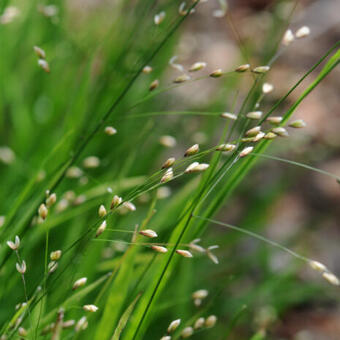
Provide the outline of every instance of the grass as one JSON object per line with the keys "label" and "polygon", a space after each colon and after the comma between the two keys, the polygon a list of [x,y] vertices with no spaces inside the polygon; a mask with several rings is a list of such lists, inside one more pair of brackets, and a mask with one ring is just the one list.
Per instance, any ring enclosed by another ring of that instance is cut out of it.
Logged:
{"label": "grass", "polygon": [[[268,189],[261,199],[249,200],[243,226],[223,222],[223,211],[232,207],[232,201],[241,189],[251,198],[254,193],[251,188],[252,172],[262,166],[257,160],[278,161],[337,180],[337,175],[301,162],[264,153],[271,144],[278,145],[283,138],[243,141],[246,131],[258,124],[266,134],[273,129],[265,120],[271,115],[282,115],[282,120],[276,127],[286,127],[298,107],[340,62],[339,42],[318,56],[305,74],[255,122],[246,117],[247,113],[269,104],[261,89],[268,73],[237,72],[224,69],[219,80],[209,76],[213,70],[203,69],[181,84],[168,84],[177,72],[168,64],[191,20],[190,10],[205,5],[193,1],[184,15],[178,14],[178,5],[171,1],[119,1],[105,6],[97,5],[90,11],[71,7],[65,2],[47,7],[34,1],[25,4],[7,1],[1,5],[2,21],[9,5],[18,6],[20,13],[11,23],[0,24],[0,38],[2,42],[0,110],[1,144],[13,150],[1,149],[1,212],[0,279],[0,331],[1,339],[156,339],[166,335],[169,322],[181,318],[181,323],[171,332],[172,339],[178,339],[193,326],[199,317],[207,318],[191,337],[199,339],[227,338],[272,339],[271,330],[276,318],[295,306],[312,300],[316,293],[333,291],[325,284],[298,279],[296,274],[302,265],[317,272],[336,287],[338,278],[329,269],[310,259],[315,256],[304,251],[295,251],[295,243],[284,245],[266,238],[264,228],[268,221],[270,208],[286,190],[280,181]],[[294,12],[295,6],[287,17],[274,20],[256,65],[270,65],[272,70],[283,52],[281,40]],[[202,82],[218,84],[218,90],[206,104],[179,108],[173,100],[175,93]],[[281,272],[273,272],[269,264],[276,247],[298,259]],[[240,44],[241,53],[247,60],[257,50],[241,41],[230,11],[226,18]],[[244,234],[262,242],[263,247],[241,254],[236,253],[244,240]],[[172,152],[178,157],[172,167],[173,174],[166,183],[161,182],[166,170],[159,169]],[[191,136],[198,130],[205,136],[199,150],[186,157],[180,156],[195,142]],[[50,73],[38,65],[33,45],[45,50]],[[158,141],[165,135],[175,136],[178,145],[171,150]],[[221,143],[233,143],[234,149],[226,154],[215,150]],[[192,293],[203,288],[208,290],[208,296],[193,301]],[[265,321],[256,324],[255,317],[263,309],[270,311]],[[208,168],[186,171],[193,162],[209,164]],[[224,110],[236,113],[236,121],[219,117]],[[290,95],[302,87],[304,91],[286,108]],[[156,232],[158,238],[148,238],[138,232],[149,229]],[[153,18],[164,10],[166,14],[164,21],[156,25]],[[109,125],[117,128],[117,134],[107,135],[103,130]],[[72,290],[75,280],[87,277],[85,284]],[[56,193],[57,200],[45,210],[52,193]],[[149,86],[157,78],[160,86],[150,92]],[[142,72],[147,64],[153,67],[152,73]],[[261,278],[251,278],[256,267],[260,273]],[[21,245],[5,242],[14,240],[18,234]],[[99,205],[104,205],[106,212],[98,216]],[[248,87],[246,94],[239,90],[244,82]],[[248,282],[249,289],[234,289]],[[242,152],[251,145],[250,153],[244,157]],[[216,226],[234,232],[216,231]],[[278,15],[274,7],[270,15]],[[264,247],[267,242],[275,248]],[[23,259],[28,269],[23,269]]]}

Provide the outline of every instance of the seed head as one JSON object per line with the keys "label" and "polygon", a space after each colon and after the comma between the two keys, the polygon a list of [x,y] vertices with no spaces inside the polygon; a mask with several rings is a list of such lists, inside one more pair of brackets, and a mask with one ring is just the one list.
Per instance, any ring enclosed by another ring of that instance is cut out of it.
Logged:
{"label": "seed head", "polygon": [[77,323],[75,327],[75,331],[78,332],[84,330],[88,327],[88,322],[86,316],[83,316]]}
{"label": "seed head", "polygon": [[49,65],[47,61],[43,59],[38,59],[38,64],[46,73],[50,73],[50,69]]}
{"label": "seed head", "polygon": [[168,159],[163,163],[162,168],[163,169],[171,167],[175,162],[175,158],[173,157],[172,157]]}
{"label": "seed head", "polygon": [[139,231],[139,235],[140,234],[149,238],[156,238],[158,236],[156,232],[150,229],[147,229]]}
{"label": "seed head", "polygon": [[48,214],[48,210],[45,204],[41,204],[38,210],[38,213],[39,217],[43,219],[44,220],[45,220]]}
{"label": "seed head", "polygon": [[262,116],[262,111],[252,111],[254,112],[250,112],[246,114],[246,117],[251,119],[255,119],[256,120],[261,118]]}
{"label": "seed head", "polygon": [[16,262],[16,267],[17,271],[21,274],[24,274],[25,273],[27,268],[26,265],[25,261],[23,260],[21,264],[17,263]]}
{"label": "seed head", "polygon": [[71,320],[64,321],[62,325],[62,326],[64,329],[72,327],[75,325],[75,320],[69,319]]}
{"label": "seed head", "polygon": [[182,330],[181,335],[182,338],[189,338],[194,332],[193,328],[189,326],[190,327],[186,327]]}
{"label": "seed head", "polygon": [[55,204],[57,199],[57,197],[55,193],[51,193],[53,194],[50,194],[46,200],[46,205],[48,208]]}
{"label": "seed head", "polygon": [[150,247],[157,252],[161,253],[165,253],[169,250],[168,249],[162,246],[161,246],[154,245]]}
{"label": "seed head", "polygon": [[157,25],[161,24],[164,20],[166,15],[167,14],[163,11],[159,13],[154,16],[154,23]]}
{"label": "seed head", "polygon": [[288,137],[289,135],[287,131],[284,127],[276,127],[278,128],[273,128],[272,131],[273,132],[279,136],[282,137]]}
{"label": "seed head", "polygon": [[14,242],[10,241],[7,241],[7,245],[13,250],[14,250],[14,251],[18,249],[20,245],[20,240],[19,236],[15,236],[15,240]]}
{"label": "seed head", "polygon": [[267,94],[273,91],[274,90],[274,86],[272,84],[268,83],[264,83],[262,86],[262,90],[263,94]]}
{"label": "seed head", "polygon": [[57,250],[50,253],[50,258],[52,261],[56,261],[60,259],[62,255],[62,251],[61,250]]}
{"label": "seed head", "polygon": [[252,71],[254,73],[259,74],[263,74],[269,71],[270,70],[270,66],[257,66],[259,67],[255,67]]}
{"label": "seed head", "polygon": [[308,26],[302,26],[302,27],[298,29],[295,33],[295,37],[298,39],[303,38],[309,35],[310,34],[310,30]]}
{"label": "seed head", "polygon": [[72,290],[74,290],[80,287],[85,285],[87,281],[87,278],[85,277],[83,277],[75,281],[73,285]]}
{"label": "seed head", "polygon": [[257,142],[263,138],[264,138],[265,134],[265,133],[261,131],[253,138],[253,142]]}
{"label": "seed head", "polygon": [[310,260],[308,263],[311,268],[317,271],[322,273],[326,271],[328,271],[327,267],[323,264],[319,262],[314,260]]}
{"label": "seed head", "polygon": [[174,173],[173,175],[173,170],[170,166],[169,170],[168,168],[165,173],[162,177],[160,182],[163,183],[167,182],[173,179]]}
{"label": "seed head", "polygon": [[187,74],[183,74],[181,75],[174,79],[176,80],[172,81],[175,83],[182,83],[191,79],[190,76],[186,75]]}
{"label": "seed head", "polygon": [[173,332],[177,329],[181,322],[181,319],[177,319],[173,321],[172,321],[169,326],[167,330],[168,333],[172,333]]}
{"label": "seed head", "polygon": [[48,268],[48,273],[50,273],[50,274],[56,271],[57,267],[58,267],[58,263],[55,261],[51,261],[50,263],[49,261]]}
{"label": "seed head", "polygon": [[107,226],[107,224],[105,220],[100,224],[100,225],[97,230],[96,233],[96,237],[97,237],[102,234],[105,230]]}
{"label": "seed head", "polygon": [[278,135],[272,132],[267,132],[269,133],[265,134],[264,139],[270,139],[268,140],[276,138],[277,136]]}
{"label": "seed head", "polygon": [[210,72],[210,77],[214,78],[218,78],[222,76],[223,74],[223,73],[222,69],[216,69],[216,70],[211,73]]}
{"label": "seed head", "polygon": [[106,209],[104,205],[100,205],[99,209],[98,210],[98,214],[100,218],[101,216],[101,218],[105,216],[107,213]]}
{"label": "seed head", "polygon": [[250,65],[248,64],[244,64],[239,66],[235,69],[235,73],[236,72],[242,73],[248,71],[250,69]]}
{"label": "seed head", "polygon": [[145,74],[148,74],[152,72],[152,70],[153,70],[151,66],[147,65],[143,68],[142,72]]}
{"label": "seed head", "polygon": [[163,199],[168,198],[171,194],[171,189],[167,186],[161,186],[163,187],[159,187],[157,191],[157,198],[159,199]]}
{"label": "seed head", "polygon": [[307,124],[301,119],[297,120],[296,120],[290,123],[289,126],[293,128],[304,128]]}
{"label": "seed head", "polygon": [[216,249],[220,246],[214,245],[213,246],[209,246],[206,250],[206,253],[208,257],[214,264],[218,264],[219,262],[219,261],[216,255],[212,253],[212,250]]}
{"label": "seed head", "polygon": [[193,256],[191,252],[187,250],[182,250],[178,249],[177,248],[176,253],[184,257],[188,258],[192,258]]}
{"label": "seed head", "polygon": [[217,321],[217,317],[215,315],[211,315],[208,317],[207,318],[205,322],[205,326],[209,328],[213,327],[213,325],[214,327]]}
{"label": "seed head", "polygon": [[98,309],[98,307],[92,304],[87,304],[89,305],[84,305],[83,308],[85,311],[94,312],[96,312]]}
{"label": "seed head", "polygon": [[324,272],[322,275],[327,281],[333,285],[338,286],[340,285],[340,281],[338,277],[336,277],[333,273],[329,272]]}
{"label": "seed head", "polygon": [[128,211],[136,211],[136,206],[131,202],[124,202],[123,205]]}
{"label": "seed head", "polygon": [[122,198],[116,195],[115,194],[111,202],[111,207],[109,208],[113,209],[120,205],[122,202]]}
{"label": "seed head", "polygon": [[208,290],[205,289],[201,289],[196,291],[192,294],[192,298],[195,299],[203,299],[207,297],[209,293]]}
{"label": "seed head", "polygon": [[194,239],[194,240],[190,242],[189,246],[190,250],[195,251],[201,253],[205,253],[206,249],[199,245],[198,242],[200,242],[200,241],[199,237],[198,239]]}
{"label": "seed head", "polygon": [[78,178],[82,176],[83,174],[83,172],[79,167],[73,166],[69,168],[66,173],[66,177],[71,178]]}
{"label": "seed head", "polygon": [[83,166],[86,168],[97,168],[100,164],[100,159],[98,157],[94,156],[89,156],[83,160]]}
{"label": "seed head", "polygon": [[256,136],[261,130],[261,126],[256,126],[252,128],[247,131],[246,130],[246,134],[245,132],[246,136]]}
{"label": "seed head", "polygon": [[176,140],[173,136],[165,135],[160,138],[160,144],[166,147],[171,148],[175,146],[176,144]]}
{"label": "seed head", "polygon": [[33,47],[35,54],[36,52],[36,54],[40,59],[44,59],[46,58],[46,54],[44,50],[41,48],[37,46],[35,46]]}
{"label": "seed head", "polygon": [[223,144],[219,145],[216,149],[217,151],[221,151],[225,152],[232,151],[234,150],[236,146],[233,144]]}
{"label": "seed head", "polygon": [[235,114],[227,112],[225,112],[221,114],[222,119],[223,118],[227,118],[232,120],[236,120],[237,118],[237,116]]}
{"label": "seed head", "polygon": [[158,79],[154,79],[156,80],[152,81],[149,87],[149,91],[153,91],[155,89],[159,86],[159,81]]}
{"label": "seed head", "polygon": [[198,71],[206,67],[207,65],[207,63],[203,62],[198,62],[194,63],[189,69],[189,72],[193,72]]}
{"label": "seed head", "polygon": [[26,337],[28,334],[27,330],[25,328],[21,327],[19,327],[18,332],[18,334],[22,337]]}
{"label": "seed head", "polygon": [[196,154],[199,150],[199,146],[198,144],[194,144],[194,145],[187,149],[184,155],[184,157],[186,157]]}
{"label": "seed head", "polygon": [[199,318],[198,318],[194,324],[194,328],[195,330],[199,329],[203,327],[205,323],[205,318],[201,317]]}
{"label": "seed head", "polygon": [[285,33],[282,40],[282,44],[285,46],[287,46],[291,44],[294,40],[295,39],[292,30],[288,29]]}
{"label": "seed head", "polygon": [[284,119],[280,116],[270,116],[272,117],[268,117],[266,120],[270,123],[273,124],[277,124],[282,123],[280,122]]}
{"label": "seed head", "polygon": [[106,126],[104,130],[105,134],[106,134],[110,136],[114,135],[118,132],[117,131],[114,127],[110,126],[107,126],[107,128]]}
{"label": "seed head", "polygon": [[241,158],[246,156],[250,154],[253,150],[254,148],[251,146],[249,147],[244,148],[240,153],[240,156]]}

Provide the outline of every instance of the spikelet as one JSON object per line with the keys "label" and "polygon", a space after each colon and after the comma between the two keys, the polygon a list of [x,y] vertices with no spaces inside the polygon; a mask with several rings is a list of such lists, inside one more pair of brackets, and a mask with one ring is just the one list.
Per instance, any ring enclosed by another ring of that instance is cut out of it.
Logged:
{"label": "spikelet", "polygon": [[207,318],[205,322],[205,326],[209,328],[214,327],[217,321],[217,317],[215,315],[211,315],[208,317]]}
{"label": "spikelet", "polygon": [[96,237],[97,237],[102,234],[105,230],[107,226],[107,222],[104,220],[100,225],[97,230],[96,233]]}
{"label": "spikelet", "polygon": [[148,74],[152,72],[153,70],[151,66],[147,65],[143,68],[142,72],[145,74]]}
{"label": "spikelet", "polygon": [[324,272],[322,275],[325,280],[326,280],[333,285],[338,286],[340,285],[340,281],[338,277],[336,277],[333,273],[329,272]]}
{"label": "spikelet", "polygon": [[201,317],[197,319],[194,324],[194,329],[196,330],[202,328],[205,324],[205,318]]}
{"label": "spikelet", "polygon": [[176,78],[175,78],[173,82],[178,84],[181,83],[182,83],[191,79],[191,77],[186,74],[183,74],[181,75]]}
{"label": "spikelet", "polygon": [[250,154],[253,150],[254,148],[251,146],[249,147],[244,148],[240,153],[240,156],[241,158],[246,156]]}
{"label": "spikelet", "polygon": [[288,137],[289,135],[287,131],[284,127],[276,127],[278,128],[273,128],[272,131],[273,132],[279,136],[282,137]]}
{"label": "spikelet", "polygon": [[253,139],[253,142],[257,142],[261,140],[266,134],[264,132],[260,131]]}
{"label": "spikelet", "polygon": [[232,151],[236,148],[236,145],[227,143],[228,144],[222,144],[216,147],[216,149],[217,151],[221,151],[225,152]]}
{"label": "spikelet", "polygon": [[287,46],[291,44],[294,40],[295,39],[292,30],[288,29],[285,33],[282,40],[282,44],[285,46]]}
{"label": "spikelet", "polygon": [[168,249],[162,246],[152,245],[151,248],[155,251],[161,253],[165,253],[169,250]]}
{"label": "spikelet", "polygon": [[274,86],[272,84],[268,83],[264,83],[262,86],[262,92],[263,94],[267,94],[273,91],[274,90]]}
{"label": "spikelet", "polygon": [[68,169],[66,173],[66,177],[71,178],[78,178],[82,176],[83,174],[83,172],[79,167],[73,166],[69,168]]}
{"label": "spikelet", "polygon": [[163,163],[162,168],[163,169],[171,167],[175,162],[175,158],[173,157],[172,157],[168,159]]}
{"label": "spikelet", "polygon": [[306,127],[307,124],[301,119],[297,120],[296,120],[290,123],[289,122],[289,127],[296,128],[302,128]]}
{"label": "spikelet", "polygon": [[223,74],[223,73],[222,69],[218,69],[214,70],[212,73],[211,72],[209,76],[213,78],[218,78],[222,76]]}
{"label": "spikelet", "polygon": [[313,260],[309,260],[308,263],[311,268],[317,271],[322,273],[323,272],[328,271],[328,268],[323,264],[317,261]]}
{"label": "spikelet", "polygon": [[117,195],[114,195],[114,196],[111,202],[111,207],[110,205],[111,210],[115,208],[121,204],[122,202],[122,198]]}
{"label": "spikelet", "polygon": [[242,73],[248,71],[250,69],[250,65],[248,64],[244,64],[239,66],[235,69],[235,73],[236,72]]}
{"label": "spikelet", "polygon": [[302,26],[302,27],[298,29],[295,33],[295,37],[298,39],[303,38],[309,35],[310,34],[310,30],[308,26]]}
{"label": "spikelet", "polygon": [[173,170],[170,166],[169,170],[168,168],[165,173],[162,177],[160,182],[163,183],[167,182],[173,179],[174,173],[173,175]]}
{"label": "spikelet", "polygon": [[154,16],[154,22],[156,25],[160,25],[164,20],[166,16],[166,13],[163,11],[159,13]]}
{"label": "spikelet", "polygon": [[100,159],[98,157],[94,156],[89,156],[83,160],[83,166],[86,168],[97,168],[100,164]]}
{"label": "spikelet", "polygon": [[87,277],[83,277],[75,281],[73,285],[72,290],[76,290],[76,289],[85,285],[87,281]]}
{"label": "spikelet", "polygon": [[184,173],[189,173],[193,172],[193,169],[200,164],[198,162],[194,162],[192,163],[185,169]]}
{"label": "spikelet", "polygon": [[207,63],[203,62],[198,62],[194,63],[194,64],[190,66],[189,71],[190,72],[195,72],[201,70],[207,66]]}
{"label": "spikelet", "polygon": [[129,211],[136,211],[136,206],[131,202],[124,202],[123,204],[123,208],[124,207]]}
{"label": "spikelet", "polygon": [[198,238],[199,239],[195,239],[189,243],[189,249],[193,251],[195,251],[199,253],[205,253],[206,251],[206,249],[199,245],[198,242],[202,241]]}
{"label": "spikelet", "polygon": [[156,232],[150,229],[147,229],[139,231],[139,235],[140,234],[146,237],[151,238],[156,238],[158,236]]}
{"label": "spikelet", "polygon": [[160,140],[160,144],[166,147],[171,148],[175,146],[177,142],[176,143],[176,139],[172,136],[168,135],[163,135],[165,136],[161,136],[159,142]]}
{"label": "spikelet", "polygon": [[88,322],[86,316],[84,316],[80,318],[76,324],[75,329],[76,333],[77,332],[84,330],[88,327]]}
{"label": "spikelet", "polygon": [[265,134],[264,139],[269,139],[267,140],[273,139],[277,137],[277,134],[276,134],[272,132],[269,132]]}
{"label": "spikelet", "polygon": [[114,127],[110,126],[107,126],[107,128],[106,126],[104,130],[105,134],[106,134],[110,136],[114,135],[118,132],[117,131]]}
{"label": "spikelet", "polygon": [[156,89],[159,85],[159,81],[158,79],[154,79],[156,80],[152,81],[149,87],[149,91],[152,91]]}
{"label": "spikelet", "polygon": [[49,208],[56,203],[57,197],[55,193],[51,193],[53,194],[50,194],[46,200],[46,204],[47,208]]}
{"label": "spikelet", "polygon": [[181,322],[181,319],[177,319],[173,321],[172,321],[168,327],[167,332],[169,333],[173,333],[179,326]]}
{"label": "spikelet", "polygon": [[252,70],[253,73],[259,74],[263,74],[269,71],[270,70],[270,66],[260,66],[256,67],[253,69]]}
{"label": "spikelet", "polygon": [[195,154],[198,153],[199,149],[199,144],[194,144],[194,145],[187,149],[184,155],[184,157],[187,157]]}
{"label": "spikelet", "polygon": [[39,207],[38,212],[39,217],[43,220],[45,220],[48,214],[48,210],[45,204],[41,204]]}
{"label": "spikelet", "polygon": [[246,131],[245,135],[248,136],[256,136],[261,130],[261,126],[256,126]]}
{"label": "spikelet", "polygon": [[22,264],[16,263],[16,267],[17,271],[21,274],[24,274],[25,273],[27,269],[26,264],[26,263],[24,260],[20,263]]}
{"label": "spikelet", "polygon": [[15,251],[19,248],[20,244],[20,240],[19,236],[15,236],[15,240],[14,242],[10,241],[7,241],[7,245],[13,250]]}
{"label": "spikelet", "polygon": [[207,297],[209,293],[208,290],[205,289],[201,289],[196,291],[192,294],[192,298],[195,299],[203,299]]}
{"label": "spikelet", "polygon": [[105,216],[107,213],[106,209],[104,205],[100,205],[99,209],[98,210],[98,214],[100,218],[101,216],[101,218]]}
{"label": "spikelet", "polygon": [[50,253],[50,258],[52,261],[56,261],[60,259],[62,254],[62,251],[61,250],[57,250]]}
{"label": "spikelet", "polygon": [[193,256],[191,252],[187,250],[182,250],[178,249],[177,248],[176,253],[184,257],[188,258],[192,258]]}
{"label": "spikelet", "polygon": [[273,116],[269,117],[266,119],[269,123],[274,124],[278,124],[282,122],[283,118],[284,117],[278,116]]}
{"label": "spikelet", "polygon": [[250,112],[246,114],[246,117],[252,119],[256,120],[261,118],[262,116],[262,111],[252,111],[254,112]]}
{"label": "spikelet", "polygon": [[54,261],[50,261],[52,262],[49,262],[48,266],[47,270],[48,268],[48,273],[50,274],[56,271],[56,270],[58,266],[58,262]]}
{"label": "spikelet", "polygon": [[46,73],[50,73],[50,69],[49,65],[47,61],[43,59],[38,59],[38,64]]}
{"label": "spikelet", "polygon": [[92,304],[87,304],[89,305],[84,305],[83,308],[85,311],[94,312],[95,312],[99,309],[98,308],[96,305]]}
{"label": "spikelet", "polygon": [[235,114],[227,112],[225,112],[220,115],[222,116],[220,117],[229,119],[233,120],[236,120],[237,118],[237,116]]}
{"label": "spikelet", "polygon": [[181,335],[182,338],[189,338],[194,332],[193,328],[189,326],[190,327],[186,327],[182,330]]}
{"label": "spikelet", "polygon": [[33,47],[35,54],[36,52],[36,54],[40,59],[44,59],[46,58],[46,54],[44,50],[41,48],[37,46],[35,46]]}

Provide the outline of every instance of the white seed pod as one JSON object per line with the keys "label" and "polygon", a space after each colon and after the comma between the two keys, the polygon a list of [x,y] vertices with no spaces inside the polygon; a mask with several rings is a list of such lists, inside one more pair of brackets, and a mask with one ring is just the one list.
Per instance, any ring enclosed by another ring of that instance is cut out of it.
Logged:
{"label": "white seed pod", "polygon": [[277,136],[278,135],[272,132],[269,132],[265,134],[264,139],[270,139],[268,140],[276,138]]}
{"label": "white seed pod", "polygon": [[184,9],[186,8],[186,3],[184,2],[182,2],[179,7],[178,11],[179,15],[183,16],[187,15],[188,11],[189,10]]}
{"label": "white seed pod", "polygon": [[165,135],[163,136],[161,136],[159,142],[160,140],[160,144],[164,146],[170,148],[172,148],[177,145],[175,144],[177,143],[175,138],[173,136]]}
{"label": "white seed pod", "polygon": [[142,72],[145,74],[148,74],[152,72],[153,70],[151,66],[147,65],[143,68]]}
{"label": "white seed pod", "polygon": [[20,13],[20,11],[17,7],[13,6],[8,6],[6,7],[5,7],[2,15],[0,15],[0,24],[8,24],[14,20]]}
{"label": "white seed pod", "polygon": [[205,62],[198,62],[194,63],[194,64],[190,66],[189,71],[190,72],[195,72],[201,70],[207,66],[207,63]]}
{"label": "white seed pod", "polygon": [[195,239],[189,243],[189,246],[190,250],[195,251],[199,253],[205,253],[206,249],[196,243],[200,242],[200,239]]}
{"label": "white seed pod", "polygon": [[131,202],[124,202],[123,205],[128,211],[136,211],[136,206]]}
{"label": "white seed pod", "polygon": [[154,23],[157,25],[161,24],[164,20],[166,16],[166,13],[163,11],[159,13],[154,16]]}
{"label": "white seed pod", "polygon": [[236,145],[227,143],[228,144],[222,144],[216,147],[216,150],[219,151],[227,152],[232,151],[236,148]]}
{"label": "white seed pod", "polygon": [[245,135],[248,136],[256,136],[261,130],[261,126],[256,126],[246,131]]}
{"label": "white seed pod", "polygon": [[274,85],[269,83],[263,83],[262,88],[262,90],[263,94],[267,94],[273,91],[274,89]]}
{"label": "white seed pod", "polygon": [[201,289],[196,291],[192,294],[192,298],[195,299],[203,299],[207,297],[209,293],[208,290],[205,289]]}
{"label": "white seed pod", "polygon": [[319,262],[314,260],[309,260],[311,261],[308,261],[309,266],[313,269],[317,271],[322,273],[328,271],[327,267],[323,264]]}
{"label": "white seed pod", "polygon": [[261,118],[262,116],[262,111],[253,111],[246,114],[247,119],[248,118],[256,120]]}
{"label": "white seed pod", "polygon": [[96,233],[96,237],[97,237],[102,234],[105,230],[107,226],[107,223],[105,219],[100,225],[97,230]]}
{"label": "white seed pod", "polygon": [[86,196],[84,195],[80,195],[76,197],[73,203],[75,205],[79,205],[85,202],[86,200]]}
{"label": "white seed pod", "polygon": [[235,120],[237,119],[237,115],[233,114],[234,113],[225,112],[221,114],[221,117],[223,118],[232,119],[230,120]]}
{"label": "white seed pod", "polygon": [[193,256],[191,252],[187,250],[184,250],[178,249],[177,248],[176,253],[184,257],[188,258],[192,258]]}
{"label": "white seed pod", "polygon": [[262,74],[268,72],[270,70],[270,66],[257,66],[259,67],[255,67],[252,71],[254,73],[258,74]]}
{"label": "white seed pod", "polygon": [[44,59],[46,58],[46,54],[44,50],[41,48],[37,46],[35,46],[33,47],[35,54],[36,52],[36,54],[40,59]]}
{"label": "white seed pod", "polygon": [[302,26],[302,27],[298,29],[295,33],[295,37],[298,39],[303,38],[309,35],[310,34],[310,30],[308,26]]}
{"label": "white seed pod", "polygon": [[14,251],[18,249],[20,245],[20,240],[19,236],[15,236],[15,240],[14,242],[10,241],[7,241],[7,245],[13,250],[14,250]]}
{"label": "white seed pod", "polygon": [[39,217],[43,219],[44,220],[45,220],[48,214],[48,210],[45,204],[41,204],[39,207],[38,212]]}
{"label": "white seed pod", "polygon": [[181,322],[181,319],[177,319],[173,321],[172,321],[168,327],[167,332],[170,333],[174,332],[179,326]]}
{"label": "white seed pod", "polygon": [[176,83],[182,83],[191,79],[191,77],[186,74],[183,74],[181,75],[176,78],[175,78],[173,82]]}
{"label": "white seed pod", "polygon": [[84,305],[83,308],[85,311],[91,312],[95,312],[99,309],[98,308],[96,305],[92,304],[87,304],[89,305]]}
{"label": "white seed pod", "polygon": [[165,173],[162,177],[160,182],[163,183],[167,182],[173,179],[174,173],[173,175],[173,170],[170,166],[169,170],[168,168]]}
{"label": "white seed pod", "polygon": [[289,135],[287,131],[284,127],[276,127],[278,128],[273,128],[272,131],[273,132],[279,136],[282,137],[288,137]]}
{"label": "white seed pod", "polygon": [[156,194],[158,199],[163,199],[168,198],[171,194],[171,189],[167,186],[163,186],[158,188]]}
{"label": "white seed pod", "polygon": [[155,251],[160,253],[164,253],[168,252],[168,249],[162,246],[152,245],[151,248]]}
{"label": "white seed pod", "polygon": [[193,169],[200,164],[198,162],[194,162],[192,163],[186,168],[184,172],[186,173],[190,173],[193,172]]}
{"label": "white seed pod", "polygon": [[285,33],[282,40],[282,44],[285,46],[287,46],[291,44],[294,40],[295,39],[292,30],[288,29]]}
{"label": "white seed pod", "polygon": [[194,299],[194,303],[195,307],[197,307],[201,306],[202,302],[202,300],[200,299]]}
{"label": "white seed pod", "polygon": [[218,69],[214,70],[212,73],[211,72],[209,76],[213,78],[218,78],[222,76],[223,74],[223,73],[222,69]]}
{"label": "white seed pod", "polygon": [[78,332],[84,330],[88,327],[88,322],[86,316],[82,316],[84,317],[80,318],[75,327],[75,331]]}
{"label": "white seed pod", "polygon": [[193,168],[190,172],[202,172],[209,168],[210,165],[207,163],[199,163],[198,165]]}
{"label": "white seed pod", "polygon": [[253,142],[257,142],[261,140],[263,137],[264,139],[265,133],[261,131],[262,132],[260,132],[253,138]]}
{"label": "white seed pod", "polygon": [[59,213],[65,210],[69,205],[69,201],[64,198],[60,200],[56,206],[56,211]]}
{"label": "white seed pod", "polygon": [[217,246],[211,246],[206,249],[206,253],[209,259],[215,264],[219,264],[219,261],[216,255],[210,251],[214,249],[219,247]]}
{"label": "white seed pod", "polygon": [[100,205],[99,209],[98,210],[98,214],[100,218],[101,216],[101,218],[105,216],[107,213],[106,209],[104,205]]}
{"label": "white seed pod", "polygon": [[253,150],[254,148],[251,146],[249,147],[244,148],[240,153],[240,156],[241,158],[246,156],[250,154]]}
{"label": "white seed pod", "polygon": [[26,337],[28,334],[27,330],[25,328],[21,327],[19,327],[18,332],[18,334],[22,337]]}
{"label": "white seed pod", "polygon": [[217,317],[215,315],[211,315],[208,317],[207,318],[205,322],[205,326],[209,328],[214,327],[217,321]]}
{"label": "white seed pod", "polygon": [[339,278],[332,273],[328,271],[323,273],[322,274],[323,278],[333,285],[338,286],[340,285],[340,281]]}
{"label": "white seed pod", "polygon": [[66,177],[71,178],[78,178],[82,176],[83,174],[83,172],[79,167],[73,166],[69,168],[66,173]]}
{"label": "white seed pod", "polygon": [[168,159],[163,163],[162,168],[163,169],[171,167],[175,162],[175,158],[173,157],[172,157]]}
{"label": "white seed pod", "polygon": [[50,73],[50,69],[49,65],[47,61],[43,59],[38,59],[38,64],[46,73]]}
{"label": "white seed pod", "polygon": [[48,267],[48,273],[50,273],[50,274],[56,271],[56,270],[58,266],[58,262],[54,261],[50,261],[52,262],[49,262]]}
{"label": "white seed pod", "polygon": [[181,335],[182,338],[189,338],[194,332],[193,328],[189,326],[190,327],[186,327],[182,330]]}
{"label": "white seed pod", "polygon": [[122,202],[122,198],[117,195],[114,195],[114,196],[111,202],[111,207],[109,208],[113,209],[120,205]]}
{"label": "white seed pod", "polygon": [[94,156],[89,156],[83,160],[83,166],[86,168],[97,168],[100,164],[100,159],[98,157]]}
{"label": "white seed pod", "polygon": [[62,255],[62,251],[61,250],[58,250],[54,251],[50,253],[50,257],[51,261],[56,261],[60,259]]}
{"label": "white seed pod", "polygon": [[198,318],[194,324],[194,329],[196,330],[202,328],[205,324],[205,318],[201,317],[199,318]]}
{"label": "white seed pod", "polygon": [[55,193],[51,193],[53,194],[50,194],[46,200],[46,205],[48,208],[55,204],[57,199],[57,197]]}
{"label": "white seed pod", "polygon": [[272,116],[265,119],[267,120],[267,121],[272,124],[278,124],[282,122],[283,118],[284,117],[278,116]]}
{"label": "white seed pod", "polygon": [[87,281],[87,277],[83,277],[75,281],[73,285],[72,290],[74,290],[80,287],[85,285]]}
{"label": "white seed pod", "polygon": [[250,65],[248,64],[244,64],[239,66],[235,69],[235,73],[236,72],[242,73],[248,71],[250,69]]}
{"label": "white seed pod", "polygon": [[13,150],[6,146],[1,146],[0,149],[0,162],[2,162],[6,164],[10,164],[14,162],[16,157],[14,152],[13,151]]}
{"label": "white seed pod", "polygon": [[198,153],[199,149],[199,144],[194,144],[194,145],[187,149],[184,155],[184,157],[187,157],[195,154]]}
{"label": "white seed pod", "polygon": [[152,81],[149,87],[149,91],[153,91],[155,89],[159,86],[159,81],[158,79],[154,79],[156,80]]}
{"label": "white seed pod", "polygon": [[74,326],[75,324],[75,320],[69,319],[71,320],[67,320],[62,323],[62,328],[66,329]]}
{"label": "white seed pod", "polygon": [[27,269],[26,264],[26,263],[24,260],[20,263],[22,264],[16,263],[16,267],[17,271],[21,274],[24,274],[25,273]]}
{"label": "white seed pod", "polygon": [[294,121],[290,123],[289,122],[289,127],[296,128],[302,128],[306,127],[307,124],[301,119],[299,119]]}
{"label": "white seed pod", "polygon": [[114,127],[110,126],[107,126],[107,128],[106,126],[104,130],[105,134],[106,134],[110,136],[114,135],[118,132],[117,131]]}
{"label": "white seed pod", "polygon": [[158,236],[156,232],[151,229],[147,229],[139,231],[139,235],[140,234],[149,238],[156,238]]}

